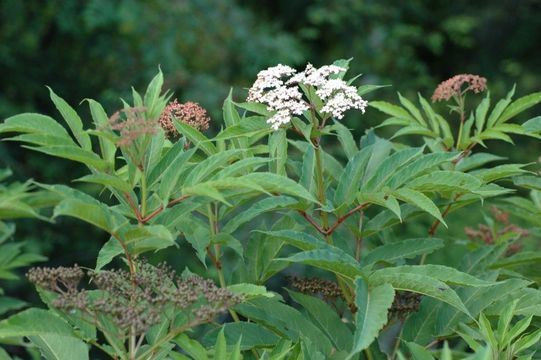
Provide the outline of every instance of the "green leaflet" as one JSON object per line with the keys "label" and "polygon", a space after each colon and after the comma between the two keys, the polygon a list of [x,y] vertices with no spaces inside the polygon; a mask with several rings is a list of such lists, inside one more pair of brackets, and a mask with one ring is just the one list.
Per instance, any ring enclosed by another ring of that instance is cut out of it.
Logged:
{"label": "green leaflet", "polygon": [[336,129],[338,139],[343,148],[346,155],[348,159],[352,158],[358,152],[358,148],[356,143],[350,130],[345,126],[341,123],[335,120],[334,124],[334,128]]}
{"label": "green leaflet", "polygon": [[387,322],[387,313],[393,302],[395,293],[393,287],[387,283],[382,284],[378,286],[369,288],[368,284],[361,278],[355,279],[356,290],[355,291],[355,304],[357,307],[357,312],[355,315],[355,324],[354,345],[347,359],[353,358],[356,354],[365,349],[375,340],[379,332]]}
{"label": "green leaflet", "polygon": [[9,318],[0,322],[0,337],[15,337],[24,336],[28,337],[39,347],[48,360],[71,360],[75,358],[83,360],[88,358],[88,348],[74,333],[70,325],[50,311],[32,308],[16,314]]}
{"label": "green leaflet", "polygon": [[289,291],[291,298],[296,302],[302,305],[309,315],[310,319],[327,335],[337,350],[349,351],[351,349],[353,338],[352,333],[333,308],[324,301],[316,297],[306,295],[293,291]]}
{"label": "green leaflet", "polygon": [[84,164],[88,167],[94,168],[100,171],[104,171],[110,168],[110,164],[91,151],[85,150],[75,146],[57,145],[52,146],[40,147],[36,147],[24,146],[32,150],[44,153],[53,156],[63,158],[74,161]]}
{"label": "green leaflet", "polygon": [[367,165],[370,159],[371,153],[372,155],[373,146],[367,146],[353,156],[348,163],[339,179],[334,198],[334,203],[338,206],[351,204],[354,200],[355,195],[360,186],[360,183],[365,173]]}
{"label": "green leaflet", "polygon": [[428,254],[444,246],[443,240],[436,238],[421,238],[417,239],[412,239],[402,240],[380,246],[364,255],[361,262],[361,266],[368,266],[380,262],[392,263],[397,260],[405,258],[411,258],[423,254]]}
{"label": "green leaflet", "polygon": [[359,265],[356,260],[339,248],[328,245],[326,248],[300,252],[287,258],[279,259],[290,262],[301,263],[324,269],[351,279],[362,275]]}
{"label": "green leaflet", "polygon": [[409,148],[396,152],[384,160],[375,170],[371,177],[364,181],[363,182],[363,192],[373,192],[377,191],[387,184],[391,176],[402,166],[408,163],[422,154],[424,150],[424,146],[420,148]]}
{"label": "green leaflet", "polygon": [[53,90],[48,87],[50,94],[50,98],[54,103],[58,111],[59,111],[69,127],[72,133],[79,143],[84,150],[91,151],[92,146],[89,135],[83,130],[83,124],[81,119],[74,109],[64,100],[55,94]]}
{"label": "green leaflet", "polygon": [[441,152],[437,153],[432,153],[424,155],[414,160],[409,164],[401,168],[392,175],[387,184],[392,188],[397,188],[402,185],[405,184],[412,179],[426,171],[444,163],[449,162],[458,156],[458,152]]}
{"label": "green leaflet", "polygon": [[298,248],[302,250],[311,250],[327,246],[326,242],[311,235],[305,232],[296,231],[292,230],[279,230],[277,231],[257,231],[261,233],[269,236],[269,239],[273,239],[282,241],[288,244]]}
{"label": "green leaflet", "polygon": [[388,273],[383,269],[372,273],[369,277],[369,282],[370,286],[377,286],[385,283],[389,283],[397,290],[404,290],[418,293],[435,298],[443,302],[447,303],[465,313],[469,314],[468,310],[463,303],[454,290],[442,281],[429,276],[413,273],[400,273],[392,272]]}
{"label": "green leaflet", "polygon": [[[259,347],[267,347],[275,345],[280,338],[272,331],[256,323],[250,322],[239,322],[235,323],[227,323],[222,326],[225,340],[229,344],[240,342],[240,350],[247,350]],[[220,333],[220,329],[214,329],[207,333],[202,340],[203,344],[208,346],[216,342]]]}
{"label": "green leaflet", "polygon": [[445,222],[442,217],[438,207],[432,202],[432,200],[422,193],[416,190],[406,188],[402,188],[392,192],[392,196],[393,195],[400,200],[415,206],[428,213],[434,217],[438,220],[445,226],[447,226]]}
{"label": "green leaflet", "polygon": [[228,220],[222,228],[222,232],[232,233],[242,225],[250,221],[259,215],[272,210],[283,208],[287,208],[287,207],[297,203],[296,199],[286,196],[274,196],[276,197],[265,198],[255,203],[249,208],[236,215],[232,218]]}

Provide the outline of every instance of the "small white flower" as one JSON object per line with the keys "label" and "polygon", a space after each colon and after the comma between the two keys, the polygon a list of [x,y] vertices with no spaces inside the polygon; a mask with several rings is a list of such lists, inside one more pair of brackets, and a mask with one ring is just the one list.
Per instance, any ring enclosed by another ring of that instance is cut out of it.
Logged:
{"label": "small white flower", "polygon": [[317,68],[308,63],[303,72],[298,73],[291,67],[280,64],[262,71],[258,74],[257,79],[249,90],[248,101],[261,103],[266,105],[268,111],[276,112],[267,121],[274,130],[278,129],[281,125],[289,123],[293,115],[300,115],[309,109],[308,105],[303,99],[303,94],[300,89],[299,85],[311,86],[315,88],[317,94],[324,103],[321,111],[341,120],[348,109],[359,109],[364,113],[367,103],[362,97],[357,94],[357,89],[341,79],[331,77],[347,70],[335,65],[328,65]]}

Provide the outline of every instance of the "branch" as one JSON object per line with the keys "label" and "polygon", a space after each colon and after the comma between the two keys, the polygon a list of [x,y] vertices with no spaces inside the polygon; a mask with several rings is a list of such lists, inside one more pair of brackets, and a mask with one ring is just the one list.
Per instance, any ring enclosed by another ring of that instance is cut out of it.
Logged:
{"label": "branch", "polygon": [[[445,209],[442,214],[442,218],[443,218],[448,215],[454,202],[458,200],[463,194],[457,194],[453,200],[453,202],[449,203]],[[428,235],[432,237],[434,235],[438,228],[441,223],[441,221],[437,219],[436,219],[431,226],[428,232]]]}
{"label": "branch", "polygon": [[327,231],[320,226],[317,222],[304,211],[302,210],[298,210],[299,213],[314,227],[317,231],[323,235],[327,235]]}
{"label": "branch", "polygon": [[[159,207],[154,210],[149,214],[145,217],[138,219],[140,223],[144,224],[146,223],[156,216],[161,213],[164,209],[163,205],[160,205]],[[183,195],[178,198],[172,200],[167,204],[165,208],[169,208],[177,204],[190,197],[192,195]]]}
{"label": "branch", "polygon": [[356,213],[356,212],[365,208],[369,206],[371,204],[367,203],[362,203],[354,208],[344,215],[338,218],[334,224],[327,230],[327,234],[329,235],[333,233],[339,225],[352,215]]}
{"label": "branch", "polygon": [[352,215],[361,210],[369,206],[369,203],[363,203],[352,209],[344,215],[338,218],[333,225],[326,229],[322,227],[311,217],[306,212],[302,210],[297,210],[317,231],[323,235],[328,236],[332,234],[338,227],[341,224],[348,218]]}

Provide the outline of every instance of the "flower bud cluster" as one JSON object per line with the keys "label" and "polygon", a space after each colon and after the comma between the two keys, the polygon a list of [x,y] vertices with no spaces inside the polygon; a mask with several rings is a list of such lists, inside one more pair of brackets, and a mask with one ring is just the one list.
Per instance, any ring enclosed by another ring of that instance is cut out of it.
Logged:
{"label": "flower bud cluster", "polygon": [[118,147],[127,147],[146,135],[152,135],[156,133],[158,128],[156,120],[146,119],[146,109],[142,107],[129,107],[116,112],[109,118],[108,122],[111,129],[117,131],[120,136],[116,144]]}
{"label": "flower bud cluster", "polygon": [[160,124],[170,138],[175,138],[179,135],[174,123],[175,121],[179,121],[189,125],[200,131],[208,130],[210,119],[207,114],[207,111],[197,103],[193,102],[180,103],[175,99],[166,106],[159,119]]}
{"label": "flower bud cluster", "polygon": [[411,292],[404,291],[400,291],[396,293],[392,306],[389,310],[390,317],[402,319],[406,318],[410,313],[419,311],[420,304],[422,297],[420,294]]}
{"label": "flower bud cluster", "polygon": [[165,265],[154,266],[141,262],[135,275],[123,270],[115,270],[87,273],[97,289],[93,290],[78,289],[79,283],[85,275],[79,267],[67,268],[34,268],[29,271],[27,278],[37,286],[57,293],[58,295],[51,305],[56,308],[67,312],[79,310],[91,319],[104,316],[112,321],[123,333],[143,334],[153,325],[161,321],[167,310],[182,311],[197,324],[211,321],[215,316],[241,301],[240,297],[223,288],[219,288],[210,280],[195,276],[184,278],[178,278],[173,270]]}
{"label": "flower bud cluster", "polygon": [[293,288],[298,291],[305,294],[315,295],[319,295],[326,299],[335,299],[341,297],[341,291],[337,283],[328,280],[317,278],[303,278],[293,277],[290,279],[290,283]]}
{"label": "flower bud cluster", "polygon": [[267,110],[275,113],[267,122],[276,130],[283,124],[289,123],[294,115],[301,115],[311,107],[303,98],[300,86],[307,86],[315,88],[315,93],[324,102],[321,113],[341,120],[348,109],[359,109],[364,113],[367,103],[362,97],[357,94],[357,89],[353,86],[348,85],[345,81],[337,77],[339,73],[347,71],[346,69],[335,65],[328,65],[316,68],[310,64],[306,66],[305,70],[299,73],[291,67],[280,64],[262,71],[258,74],[257,79],[249,90],[248,101],[266,104]]}
{"label": "flower bud cluster", "polygon": [[459,97],[468,91],[472,91],[475,93],[480,93],[486,89],[486,78],[470,74],[459,74],[439,84],[431,98],[433,102],[440,101],[446,101],[453,97]]}

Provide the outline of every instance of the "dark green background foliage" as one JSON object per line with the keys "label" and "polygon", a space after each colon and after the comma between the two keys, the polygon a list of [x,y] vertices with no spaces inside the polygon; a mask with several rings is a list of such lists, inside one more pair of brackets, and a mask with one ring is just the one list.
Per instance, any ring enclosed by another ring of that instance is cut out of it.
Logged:
{"label": "dark green background foliage", "polygon": [[[501,98],[513,83],[519,84],[518,97],[541,88],[541,16],[541,1],[533,0],[458,0],[454,1],[430,0],[395,1],[391,0],[238,0],[115,0],[1,0],[0,5],[0,117],[4,118],[26,110],[57,116],[44,85],[50,86],[71,105],[91,96],[101,102],[109,114],[121,107],[117,97],[127,97],[131,84],[141,90],[160,66],[165,75],[165,87],[175,91],[175,96],[183,101],[192,100],[204,105],[214,119],[220,119],[222,101],[232,85],[236,99],[244,99],[246,92],[259,70],[278,63],[299,66],[309,61],[317,66],[330,63],[336,59],[353,57],[350,74],[363,73],[361,83],[388,84],[394,86],[369,95],[369,99],[394,99],[397,90],[413,99],[417,91],[429,98],[437,83],[457,73],[477,73],[486,77],[492,94]],[[49,257],[52,264],[71,264],[75,261],[93,267],[95,257],[105,238],[103,234],[80,222],[62,218],[56,225],[26,221],[18,223],[17,234],[31,248]],[[84,173],[67,161],[52,159],[4,142],[0,144],[0,167],[11,167],[18,178],[32,178],[45,183],[64,183]],[[502,146],[499,152],[523,162],[535,161],[540,145],[521,138],[517,148]],[[344,122],[358,135],[381,121],[382,115],[371,109],[362,119],[363,123]],[[459,225],[450,228],[459,233],[464,225],[472,225],[477,221],[449,218]],[[213,123],[211,131],[217,131],[222,125],[220,120]],[[86,105],[76,109],[86,115]],[[413,234],[417,229],[407,228]]]}

